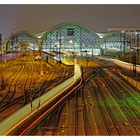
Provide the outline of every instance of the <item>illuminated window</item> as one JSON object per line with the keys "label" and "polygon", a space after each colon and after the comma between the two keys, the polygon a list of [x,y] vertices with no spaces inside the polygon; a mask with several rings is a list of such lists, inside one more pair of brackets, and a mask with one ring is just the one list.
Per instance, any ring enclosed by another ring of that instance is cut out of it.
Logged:
{"label": "illuminated window", "polygon": [[69,28],[68,30],[67,28],[67,36],[74,36],[74,29],[73,28]]}

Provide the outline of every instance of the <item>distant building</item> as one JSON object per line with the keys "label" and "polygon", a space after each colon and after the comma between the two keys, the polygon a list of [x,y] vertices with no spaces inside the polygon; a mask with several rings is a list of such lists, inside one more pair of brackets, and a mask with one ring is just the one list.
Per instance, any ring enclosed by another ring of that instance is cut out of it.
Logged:
{"label": "distant building", "polygon": [[119,28],[107,28],[107,32],[123,32],[121,31],[128,32],[140,32],[140,27],[134,28],[136,27],[123,27]]}
{"label": "distant building", "polygon": [[120,32],[125,33],[131,36],[131,38],[135,38],[135,37],[138,33],[140,36],[140,27],[123,27],[119,28],[115,27],[117,28],[107,28],[107,32]]}
{"label": "distant building", "polygon": [[140,46],[140,27],[124,27],[116,28],[118,27],[114,28],[107,28],[107,32],[109,33],[114,32],[121,32],[122,34],[129,35],[131,38],[131,43],[133,48],[134,46],[137,50]]}

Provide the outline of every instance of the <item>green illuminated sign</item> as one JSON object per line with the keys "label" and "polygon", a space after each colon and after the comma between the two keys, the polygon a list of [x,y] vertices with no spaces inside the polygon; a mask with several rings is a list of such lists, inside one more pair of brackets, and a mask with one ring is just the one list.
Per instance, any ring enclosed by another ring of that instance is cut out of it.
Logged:
{"label": "green illuminated sign", "polygon": [[68,29],[71,28],[75,29],[79,29],[80,27],[76,25],[66,25],[63,27]]}

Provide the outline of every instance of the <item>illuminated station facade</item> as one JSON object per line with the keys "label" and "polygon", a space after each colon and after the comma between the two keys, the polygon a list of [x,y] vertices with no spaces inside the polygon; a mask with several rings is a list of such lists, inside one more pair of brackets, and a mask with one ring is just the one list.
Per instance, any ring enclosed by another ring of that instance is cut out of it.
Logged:
{"label": "illuminated station facade", "polygon": [[8,37],[4,44],[4,49],[8,52],[12,52],[24,50],[38,50],[50,53],[59,53],[57,52],[73,54],[74,53],[79,56],[92,55],[90,56],[99,55],[109,55],[113,54],[117,52],[127,52],[132,51],[132,47],[135,46],[136,34],[138,37],[139,33],[139,32],[128,33],[128,30],[124,30],[120,29],[116,30],[112,30],[114,29],[110,27],[106,33],[97,33],[81,25],[72,23],[64,23],[51,27],[51,28],[40,33],[34,34],[27,32],[18,32]]}

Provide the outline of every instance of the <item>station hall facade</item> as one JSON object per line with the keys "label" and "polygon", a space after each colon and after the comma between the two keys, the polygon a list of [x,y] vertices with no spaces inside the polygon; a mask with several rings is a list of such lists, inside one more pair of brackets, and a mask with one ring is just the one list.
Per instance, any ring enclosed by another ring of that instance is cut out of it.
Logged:
{"label": "station hall facade", "polygon": [[52,27],[40,33],[33,34],[27,31],[21,32],[16,32],[16,33],[9,36],[6,40],[4,44],[4,49],[9,52],[15,51],[19,51],[27,49],[30,50],[39,50],[44,51],[49,53],[52,52],[69,52],[73,53],[73,52],[80,56],[81,55],[99,55],[112,54],[121,51],[131,51],[132,47],[136,45],[136,41],[139,42],[138,39],[139,31],[136,35],[135,33],[131,34],[130,34],[124,30],[125,31],[117,30],[109,30],[108,32],[104,33],[97,33],[82,25],[69,22],[67,23],[63,23]]}

